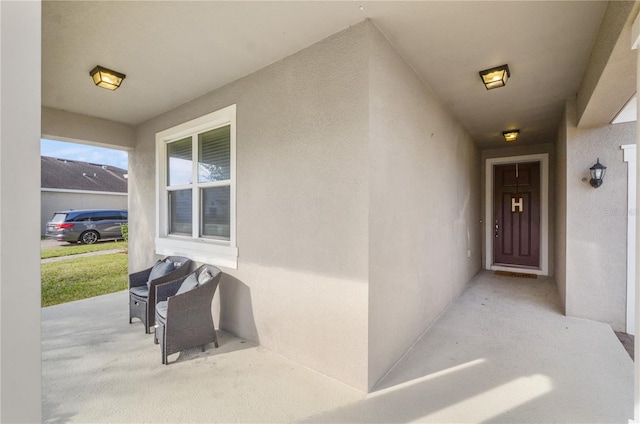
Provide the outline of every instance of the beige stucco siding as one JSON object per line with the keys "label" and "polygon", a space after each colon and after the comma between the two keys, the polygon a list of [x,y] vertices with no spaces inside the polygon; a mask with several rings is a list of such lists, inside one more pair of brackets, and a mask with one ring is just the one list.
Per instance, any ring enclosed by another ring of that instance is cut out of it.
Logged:
{"label": "beige stucco siding", "polygon": [[469,280],[480,269],[479,176],[479,151],[463,128],[446,110],[430,89],[423,84],[412,69],[378,31],[374,29],[370,73],[370,103],[369,134],[370,139],[369,260],[369,386],[374,385],[462,291]]}
{"label": "beige stucco siding", "polygon": [[41,305],[39,225],[40,207],[40,135],[41,3],[1,1],[0,6],[0,36],[1,87],[0,106],[2,122],[0,126],[0,346],[0,422],[41,422]]}
{"label": "beige stucco siding", "polygon": [[555,187],[555,228],[553,240],[554,240],[554,277],[558,290],[563,309],[566,309],[567,291],[567,269],[566,265],[567,251],[567,184],[567,120],[563,119],[560,126],[556,143]]}
{"label": "beige stucco siding", "polygon": [[[623,152],[619,146],[626,144],[636,144],[636,123],[629,123],[590,128],[577,128],[575,100],[567,101],[566,126],[566,151],[567,159],[566,182],[566,202],[567,218],[566,227],[566,315],[591,319],[608,323],[616,330],[623,331],[625,327],[626,289],[627,183],[627,164],[623,160]],[[604,184],[595,190],[589,183],[589,167],[595,163],[597,158],[607,167]]]}
{"label": "beige stucco siding", "polygon": [[135,145],[135,129],[130,125],[61,110],[41,106],[41,113],[42,137],[71,142],[78,142],[84,144],[90,144],[114,149],[131,150]]}
{"label": "beige stucco siding", "polygon": [[137,127],[137,146],[130,158],[130,262],[132,270],[146,266],[154,260],[155,210],[155,133],[235,103],[237,107],[237,212],[238,270],[226,269],[216,310],[220,327],[362,390],[370,390],[461,291],[480,266],[479,187],[479,152],[460,124],[456,122],[371,22],[363,22],[259,71]]}
{"label": "beige stucco siding", "polygon": [[327,39],[283,60],[141,125],[137,132],[137,147],[130,160],[131,242],[131,269],[146,267],[153,261],[155,225],[155,133],[162,130],[233,104],[237,104],[237,212],[238,270],[224,269],[226,274],[220,288],[220,327],[362,390],[367,389],[368,227],[368,124],[367,25],[359,25]]}

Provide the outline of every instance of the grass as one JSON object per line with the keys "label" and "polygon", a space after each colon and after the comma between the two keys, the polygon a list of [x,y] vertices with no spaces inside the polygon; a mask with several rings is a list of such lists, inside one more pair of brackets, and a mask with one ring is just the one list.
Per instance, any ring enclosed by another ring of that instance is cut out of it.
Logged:
{"label": "grass", "polygon": [[89,245],[73,244],[64,245],[59,247],[43,249],[41,251],[41,259],[73,255],[98,251],[114,249],[118,249],[127,250],[127,243],[122,241],[108,241]]}
{"label": "grass", "polygon": [[48,306],[120,291],[127,288],[128,270],[128,254],[108,254],[95,256],[77,258],[56,262],[41,264],[42,280],[42,307]]}

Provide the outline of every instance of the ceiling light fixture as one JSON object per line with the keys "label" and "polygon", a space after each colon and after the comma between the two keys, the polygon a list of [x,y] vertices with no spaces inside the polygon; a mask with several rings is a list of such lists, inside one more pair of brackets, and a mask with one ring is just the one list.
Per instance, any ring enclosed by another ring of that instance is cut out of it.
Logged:
{"label": "ceiling light fixture", "polygon": [[116,90],[120,85],[122,81],[126,76],[126,75],[103,67],[98,65],[94,69],[90,71],[90,76],[92,77],[95,84],[100,87],[111,90]]}
{"label": "ceiling light fixture", "polygon": [[510,74],[509,68],[507,64],[497,67],[485,70],[478,72],[487,90],[491,90],[492,89],[505,86]]}
{"label": "ceiling light fixture", "polygon": [[519,129],[514,129],[516,130],[503,131],[502,134],[505,139],[506,142],[515,142],[517,139],[519,135]]}

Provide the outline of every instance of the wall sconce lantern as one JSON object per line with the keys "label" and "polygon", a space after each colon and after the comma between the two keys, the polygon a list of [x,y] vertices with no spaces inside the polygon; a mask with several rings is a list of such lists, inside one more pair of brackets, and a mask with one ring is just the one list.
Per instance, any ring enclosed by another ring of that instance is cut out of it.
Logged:
{"label": "wall sconce lantern", "polygon": [[590,169],[591,178],[590,183],[592,187],[597,188],[602,185],[604,176],[606,172],[606,167],[600,163],[598,157],[597,163],[593,165]]}
{"label": "wall sconce lantern", "polygon": [[507,64],[497,67],[485,70],[478,72],[487,90],[489,90],[505,86],[507,81],[510,76],[509,68]]}
{"label": "wall sconce lantern", "polygon": [[92,77],[95,84],[100,87],[111,90],[116,90],[120,85],[122,81],[127,75],[99,66],[96,66],[95,68],[90,71],[90,76]]}
{"label": "wall sconce lantern", "polygon": [[502,134],[505,139],[506,142],[515,142],[517,139],[519,135],[519,129],[514,129],[516,130],[503,131]]}

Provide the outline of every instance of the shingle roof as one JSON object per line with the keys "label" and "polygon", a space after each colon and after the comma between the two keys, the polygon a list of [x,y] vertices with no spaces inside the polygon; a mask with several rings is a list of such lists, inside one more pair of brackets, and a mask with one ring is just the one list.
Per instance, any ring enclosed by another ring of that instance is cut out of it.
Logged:
{"label": "shingle roof", "polygon": [[41,188],[51,188],[110,192],[127,193],[127,180],[124,176],[129,171],[109,165],[103,165],[71,160],[42,156],[41,159]]}

